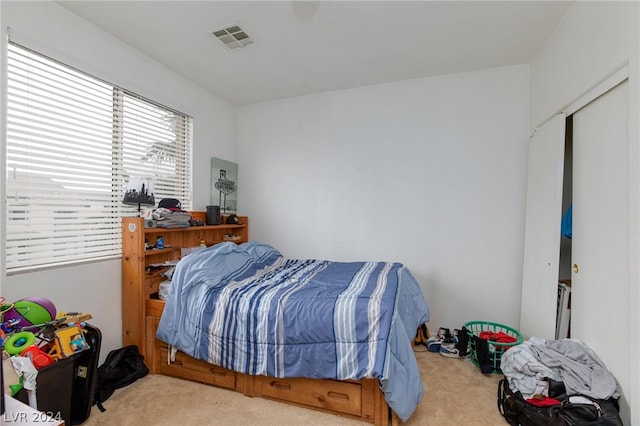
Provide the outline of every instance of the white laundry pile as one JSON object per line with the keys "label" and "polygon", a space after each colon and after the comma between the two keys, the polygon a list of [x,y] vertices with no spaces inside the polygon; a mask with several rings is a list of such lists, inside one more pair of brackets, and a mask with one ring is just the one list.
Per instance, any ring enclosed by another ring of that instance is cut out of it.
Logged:
{"label": "white laundry pile", "polygon": [[506,351],[502,358],[501,368],[505,377],[509,378],[509,384],[512,391],[521,393],[525,400],[537,395],[548,396],[548,388],[549,384],[546,378],[563,382],[568,395],[581,394],[597,399],[620,398],[620,388],[615,378],[591,348],[577,339],[546,340],[538,337],[532,337],[527,341]]}

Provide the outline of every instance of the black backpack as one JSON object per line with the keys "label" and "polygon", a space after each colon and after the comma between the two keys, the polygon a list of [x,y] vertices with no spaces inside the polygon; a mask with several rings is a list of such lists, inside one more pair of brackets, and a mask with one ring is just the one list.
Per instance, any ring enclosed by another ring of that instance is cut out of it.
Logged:
{"label": "black backpack", "polygon": [[147,375],[149,371],[144,362],[144,359],[136,345],[129,345],[118,349],[112,350],[107,356],[104,362],[98,369],[98,380],[95,393],[95,398],[94,402],[102,412],[106,411],[101,402],[106,401],[113,393],[117,389],[124,387]]}
{"label": "black backpack", "polygon": [[507,422],[514,426],[582,426],[586,425],[595,426],[619,426],[623,425],[618,413],[619,408],[617,400],[612,398],[606,400],[602,400],[581,396],[580,402],[572,401],[572,398],[568,396],[563,383],[549,379],[549,394],[559,401],[560,405],[541,406],[532,404],[526,401],[520,392],[512,392],[507,378],[503,378],[498,385],[498,409]]}

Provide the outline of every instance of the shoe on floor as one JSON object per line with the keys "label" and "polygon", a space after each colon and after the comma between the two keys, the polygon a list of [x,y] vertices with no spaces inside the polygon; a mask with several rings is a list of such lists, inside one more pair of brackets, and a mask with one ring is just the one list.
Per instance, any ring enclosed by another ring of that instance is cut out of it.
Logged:
{"label": "shoe on floor", "polygon": [[455,347],[455,343],[442,343],[439,351],[440,355],[447,357],[455,358],[459,358],[459,350]]}
{"label": "shoe on floor", "polygon": [[418,328],[417,331],[416,336],[414,339],[414,345],[423,345],[427,346],[427,341],[429,336],[429,332],[427,327],[425,324],[421,324]]}
{"label": "shoe on floor", "polygon": [[449,329],[448,328],[440,327],[437,332],[436,337],[440,339],[440,340],[444,340],[451,337],[451,334]]}
{"label": "shoe on floor", "polygon": [[458,339],[454,329],[454,334],[452,334],[448,328],[440,327],[437,333],[437,337],[444,343],[457,343]]}
{"label": "shoe on floor", "polygon": [[442,340],[434,336],[430,337],[427,341],[427,347],[430,352],[440,352],[442,341]]}

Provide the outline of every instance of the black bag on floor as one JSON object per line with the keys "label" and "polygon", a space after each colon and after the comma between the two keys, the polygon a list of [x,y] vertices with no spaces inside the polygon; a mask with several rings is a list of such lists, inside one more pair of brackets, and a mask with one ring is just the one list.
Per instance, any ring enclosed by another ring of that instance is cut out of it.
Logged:
{"label": "black bag on floor", "polygon": [[149,371],[144,362],[144,359],[136,345],[129,345],[118,349],[112,350],[107,356],[104,362],[98,369],[98,381],[95,393],[95,403],[102,412],[106,411],[101,402],[106,401],[113,393],[117,389],[124,387],[147,375]]}
{"label": "black bag on floor", "polygon": [[560,404],[545,406],[539,406],[526,402],[520,392],[513,393],[509,386],[508,381],[505,377],[498,385],[498,409],[508,423],[514,426],[570,426],[587,425],[610,426],[622,426],[622,422],[618,414],[618,405],[616,399],[598,400],[583,396],[578,398],[566,396],[563,383],[550,381],[550,396],[560,402]]}

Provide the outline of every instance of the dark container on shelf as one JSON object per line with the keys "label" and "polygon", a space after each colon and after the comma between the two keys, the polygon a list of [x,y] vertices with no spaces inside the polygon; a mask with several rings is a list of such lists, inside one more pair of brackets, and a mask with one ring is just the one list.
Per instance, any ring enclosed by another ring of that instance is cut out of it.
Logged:
{"label": "dark container on shelf", "polygon": [[216,225],[220,224],[220,207],[218,206],[207,206],[206,209],[206,224],[209,225]]}

